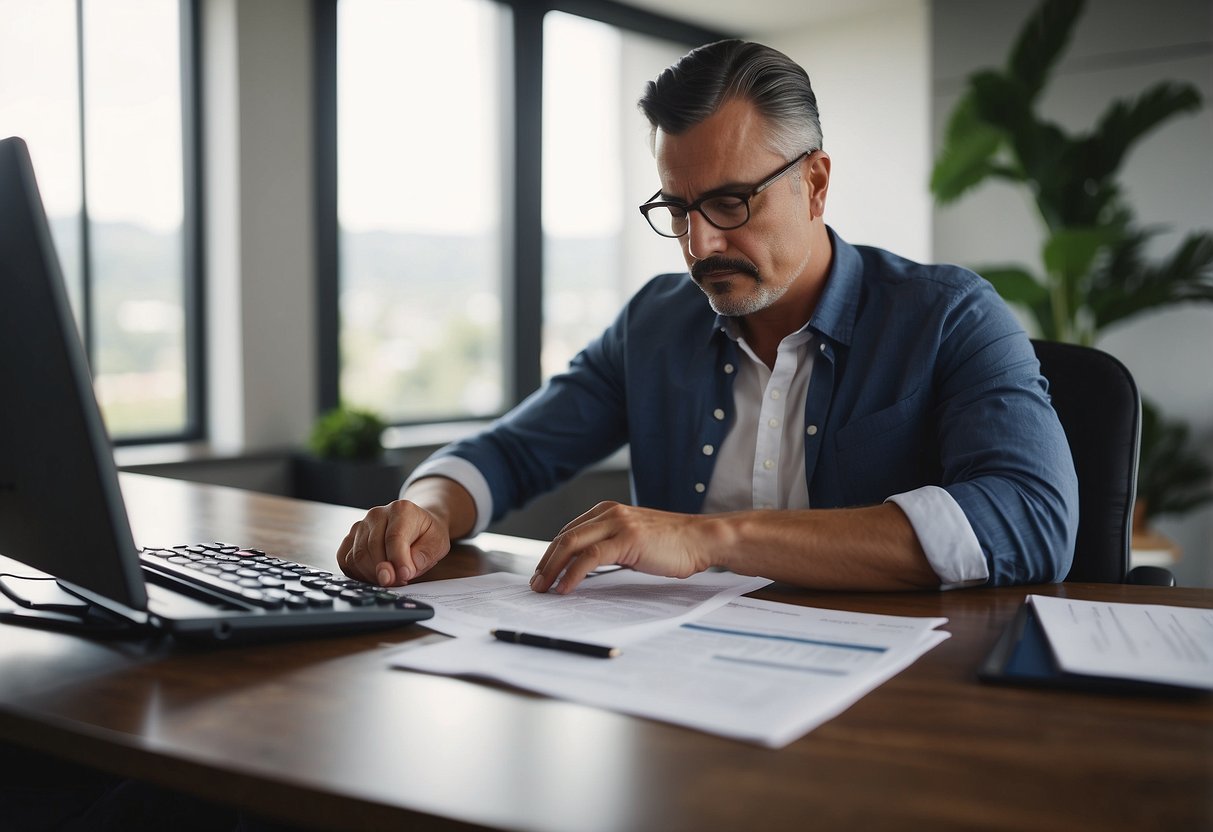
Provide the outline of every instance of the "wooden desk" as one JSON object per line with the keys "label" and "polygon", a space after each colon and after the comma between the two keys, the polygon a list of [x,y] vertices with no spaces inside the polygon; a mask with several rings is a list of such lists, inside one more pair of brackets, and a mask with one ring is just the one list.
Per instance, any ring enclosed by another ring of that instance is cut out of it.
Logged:
{"label": "wooden desk", "polygon": [[[813,606],[948,618],[953,637],[830,722],[782,750],[772,751],[683,729],[483,684],[388,669],[388,656],[401,642],[433,635],[419,627],[359,636],[204,651],[94,643],[73,637],[0,625],[0,738],[298,823],[338,829],[442,829],[475,826],[528,830],[899,829],[1213,829],[1213,706],[1209,698],[1174,700],[1016,689],[979,684],[973,672],[1026,594],[1021,588],[902,594],[838,594],[769,589],[761,597]],[[254,545],[323,566],[360,511],[126,474],[123,483],[138,538],[143,545],[219,538]],[[1213,591],[1062,584],[1031,591],[1085,598],[1213,607]],[[533,568],[534,556],[510,556],[463,545],[434,570],[434,578]]]}

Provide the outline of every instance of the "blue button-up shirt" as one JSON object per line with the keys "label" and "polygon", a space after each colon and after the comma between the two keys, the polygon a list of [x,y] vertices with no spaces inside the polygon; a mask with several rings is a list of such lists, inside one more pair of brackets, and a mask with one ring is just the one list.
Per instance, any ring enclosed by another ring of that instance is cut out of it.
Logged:
{"label": "blue button-up shirt", "polygon": [[[804,468],[811,507],[822,508],[871,505],[927,485],[943,487],[964,513],[987,561],[989,581],[997,585],[1061,580],[1070,568],[1077,525],[1077,484],[1070,453],[1028,337],[987,281],[960,267],[917,264],[876,248],[849,245],[831,231],[833,258],[824,291],[808,325],[820,343],[805,402],[804,423],[818,428],[805,436]],[[488,484],[494,520],[630,443],[632,494],[637,505],[688,513],[700,513],[716,457],[701,452],[705,444],[719,447],[732,423],[737,346],[686,273],[655,277],[630,300],[611,327],[573,359],[569,368],[480,435],[443,448],[436,457],[456,457],[474,466]]]}

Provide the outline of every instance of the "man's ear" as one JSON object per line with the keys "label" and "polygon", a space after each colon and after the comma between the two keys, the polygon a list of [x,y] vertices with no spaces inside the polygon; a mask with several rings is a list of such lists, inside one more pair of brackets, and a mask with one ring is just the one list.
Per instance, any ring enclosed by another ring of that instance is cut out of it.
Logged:
{"label": "man's ear", "polygon": [[809,188],[809,207],[811,220],[822,217],[824,213],[829,184],[831,168],[831,158],[823,151],[819,150],[813,152],[807,160],[807,169],[804,176]]}

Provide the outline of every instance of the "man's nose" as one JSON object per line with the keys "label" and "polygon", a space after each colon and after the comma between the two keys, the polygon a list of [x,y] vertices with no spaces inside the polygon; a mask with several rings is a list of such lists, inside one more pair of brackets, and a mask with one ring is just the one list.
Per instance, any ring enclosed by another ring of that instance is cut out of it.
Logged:
{"label": "man's nose", "polygon": [[699,260],[716,253],[723,252],[727,247],[724,233],[713,225],[697,210],[692,210],[688,216],[688,231],[686,236],[688,252],[694,259]]}

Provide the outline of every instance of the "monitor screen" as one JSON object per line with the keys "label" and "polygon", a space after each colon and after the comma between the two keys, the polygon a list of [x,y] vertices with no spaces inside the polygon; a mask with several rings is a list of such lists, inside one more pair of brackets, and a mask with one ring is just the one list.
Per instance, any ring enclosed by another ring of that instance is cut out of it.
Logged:
{"label": "monitor screen", "polygon": [[51,575],[90,600],[115,602],[130,609],[147,609],[146,590],[139,571],[138,556],[123,503],[111,448],[94,394],[86,357],[69,303],[26,143],[19,138],[0,139],[0,553]]}

